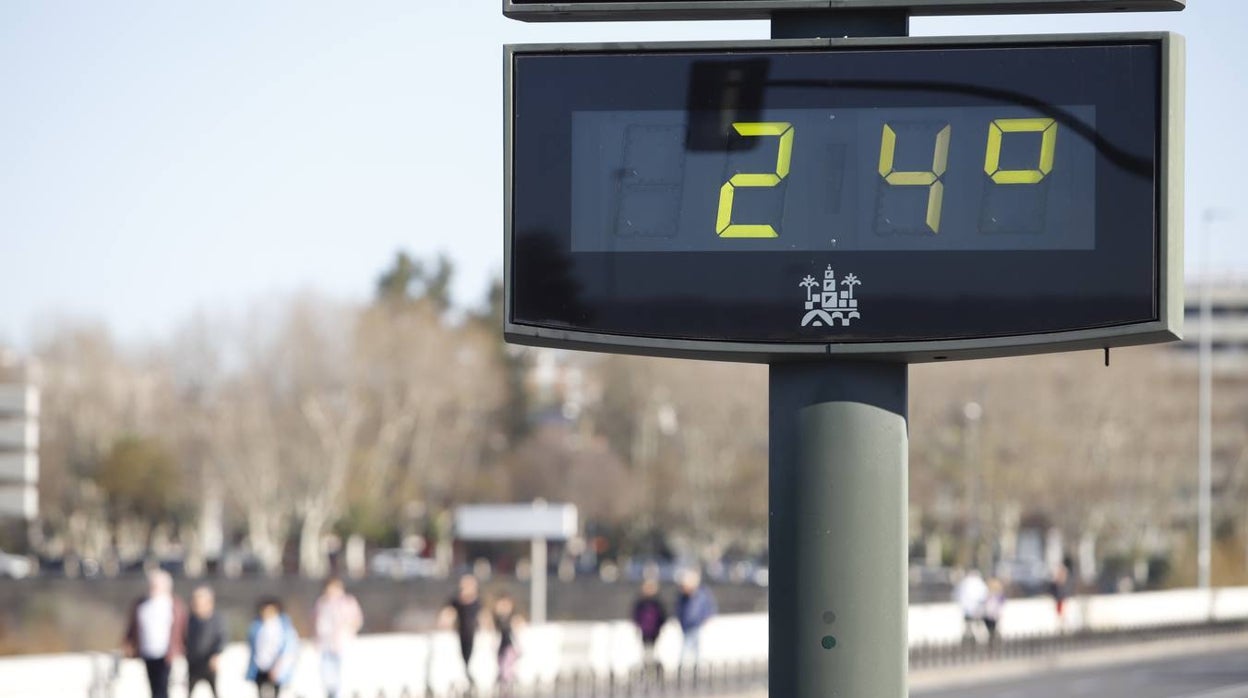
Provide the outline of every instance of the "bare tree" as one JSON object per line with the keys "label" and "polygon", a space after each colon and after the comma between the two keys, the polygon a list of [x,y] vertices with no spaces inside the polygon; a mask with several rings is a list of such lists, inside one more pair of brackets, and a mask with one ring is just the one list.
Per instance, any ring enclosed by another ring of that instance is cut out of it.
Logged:
{"label": "bare tree", "polygon": [[129,519],[107,518],[108,494],[96,482],[102,465],[116,442],[125,436],[158,435],[171,398],[170,383],[161,366],[122,351],[102,324],[62,319],[51,323],[39,333],[34,345],[42,367],[41,462],[41,509],[51,551],[85,555],[108,561],[116,547],[137,555],[148,548],[148,533],[143,527],[123,526]]}
{"label": "bare tree", "polygon": [[445,319],[437,302],[419,300],[403,304],[379,303],[362,312],[357,324],[355,354],[360,385],[369,407],[362,453],[360,478],[361,492],[375,502],[386,501],[398,512],[413,503],[426,510],[454,495],[473,497],[489,441],[499,431],[493,420],[504,396],[495,336],[474,322],[452,324]]}
{"label": "bare tree", "polygon": [[[591,365],[602,381],[601,397],[591,416],[593,427],[602,431],[615,450],[625,456],[641,491],[637,524],[644,529],[658,528],[713,551],[748,538],[765,538],[767,497],[767,421],[766,368],[757,366],[613,356]],[[637,530],[638,535],[647,535],[649,530]]]}

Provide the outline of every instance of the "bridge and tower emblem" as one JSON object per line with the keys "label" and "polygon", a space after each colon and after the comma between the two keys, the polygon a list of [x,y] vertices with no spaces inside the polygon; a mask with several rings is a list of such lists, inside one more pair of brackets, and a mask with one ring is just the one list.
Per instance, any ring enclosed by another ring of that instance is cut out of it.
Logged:
{"label": "bridge and tower emblem", "polygon": [[848,326],[852,320],[861,318],[858,309],[858,301],[854,296],[855,286],[862,284],[857,276],[851,273],[844,276],[839,284],[846,289],[839,291],[833,267],[829,264],[824,273],[822,285],[811,275],[807,275],[798,285],[806,289],[807,297],[805,303],[806,312],[800,325],[804,327],[835,326],[839,320],[840,326]]}

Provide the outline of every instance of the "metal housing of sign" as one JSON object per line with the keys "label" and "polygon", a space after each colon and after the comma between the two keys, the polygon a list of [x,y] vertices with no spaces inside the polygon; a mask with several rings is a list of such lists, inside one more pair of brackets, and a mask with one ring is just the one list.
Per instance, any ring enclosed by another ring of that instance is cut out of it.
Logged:
{"label": "metal housing of sign", "polygon": [[1134,345],[1178,338],[1182,320],[1182,38],[1168,33],[1075,36],[797,40],[734,43],[510,46],[506,51],[506,337],[516,343],[603,351],[767,362],[824,356],[916,362]]}
{"label": "metal housing of sign", "polygon": [[779,12],[846,11],[903,11],[916,15],[943,15],[1143,11],[1175,11],[1184,9],[1186,0],[652,0],[566,0],[559,2],[544,0],[503,0],[503,15],[523,21],[593,21],[663,19],[765,19]]}

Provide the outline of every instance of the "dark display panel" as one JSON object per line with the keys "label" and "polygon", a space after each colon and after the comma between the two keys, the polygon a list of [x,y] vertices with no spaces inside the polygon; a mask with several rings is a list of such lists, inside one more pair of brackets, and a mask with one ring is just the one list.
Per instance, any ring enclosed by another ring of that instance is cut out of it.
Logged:
{"label": "dark display panel", "polygon": [[[1158,275],[1162,50],[1158,40],[1093,40],[1055,45],[943,45],[786,49],[515,53],[512,67],[510,322],[516,326],[621,337],[778,344],[920,342],[1043,334],[1147,323],[1159,319]],[[744,174],[732,194],[725,219],[724,186]],[[787,171],[780,155],[789,134]]]}
{"label": "dark display panel", "polygon": [[686,111],[578,111],[572,118],[572,246],[574,252],[638,251],[949,250],[1093,249],[1095,238],[1095,116],[1091,106],[1062,106],[1052,110],[994,107],[794,110],[767,109],[749,121],[732,121],[722,149],[694,151],[684,147],[690,124]]}

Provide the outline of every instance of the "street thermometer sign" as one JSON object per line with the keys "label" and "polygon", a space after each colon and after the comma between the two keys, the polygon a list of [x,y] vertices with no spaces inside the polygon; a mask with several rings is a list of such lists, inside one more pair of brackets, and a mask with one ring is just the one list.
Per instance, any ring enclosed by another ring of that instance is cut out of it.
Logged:
{"label": "street thermometer sign", "polygon": [[765,362],[828,356],[912,362],[1131,345],[1177,338],[1181,321],[1182,52],[1179,37],[1163,33],[1052,37],[824,39],[708,44],[547,45],[506,48],[507,338],[518,343],[594,350]]}

